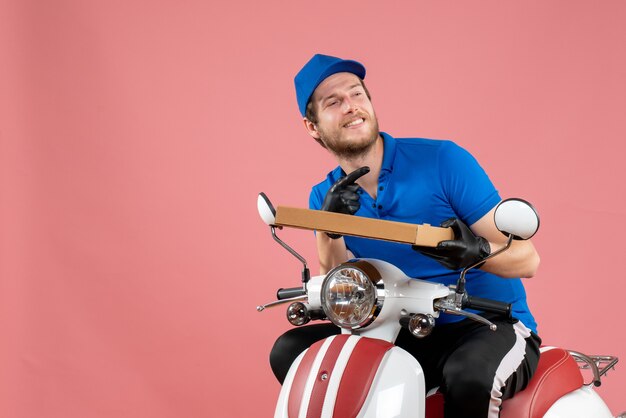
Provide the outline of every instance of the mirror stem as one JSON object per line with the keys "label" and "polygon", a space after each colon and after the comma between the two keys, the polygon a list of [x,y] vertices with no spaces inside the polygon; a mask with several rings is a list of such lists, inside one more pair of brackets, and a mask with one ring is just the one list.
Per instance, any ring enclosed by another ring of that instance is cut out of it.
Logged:
{"label": "mirror stem", "polygon": [[295,257],[303,264],[302,277],[303,287],[306,291],[306,285],[310,278],[310,272],[308,268],[306,260],[299,254],[288,245],[284,242],[276,235],[275,226],[270,226],[271,231],[273,239],[277,242],[290,253]]}
{"label": "mirror stem", "polygon": [[481,264],[505,251],[509,249],[512,243],[513,239],[513,235],[509,233],[508,240],[506,245],[497,251],[491,254],[485,258],[463,269],[462,271],[456,287],[457,301],[462,300],[462,296],[465,294],[465,286],[466,280],[465,278],[467,271]]}

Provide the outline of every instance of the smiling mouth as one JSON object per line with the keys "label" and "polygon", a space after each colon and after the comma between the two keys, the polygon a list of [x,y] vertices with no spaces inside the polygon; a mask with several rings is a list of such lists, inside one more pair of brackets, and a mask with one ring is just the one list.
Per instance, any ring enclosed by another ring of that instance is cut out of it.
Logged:
{"label": "smiling mouth", "polygon": [[345,128],[348,128],[358,126],[364,123],[366,121],[362,118],[358,118],[344,125]]}

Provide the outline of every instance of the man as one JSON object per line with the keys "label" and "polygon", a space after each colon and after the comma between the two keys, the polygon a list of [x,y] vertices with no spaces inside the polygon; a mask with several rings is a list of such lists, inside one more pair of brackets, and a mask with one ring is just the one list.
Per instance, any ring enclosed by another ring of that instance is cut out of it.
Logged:
{"label": "man", "polygon": [[[455,240],[441,242],[437,248],[424,248],[324,233],[316,234],[321,273],[353,257],[378,258],[394,264],[410,277],[434,281],[448,285],[456,282],[460,269],[479,262],[505,244],[505,238],[494,225],[493,211],[501,199],[486,174],[471,155],[452,142],[414,138],[398,139],[380,131],[370,96],[364,84],[365,68],[358,62],[317,54],[305,65],[295,78],[298,103],[307,132],[335,156],[339,164],[324,181],[313,187],[310,197],[310,208],[367,217],[420,224],[425,223],[452,227]],[[496,333],[480,323],[442,313],[432,334],[419,340],[403,329],[395,342],[416,357],[424,369],[427,388],[439,387],[445,398],[445,417],[498,417],[502,401],[525,387],[537,366],[540,340],[536,333],[536,324],[527,306],[525,292],[519,277],[533,277],[539,263],[539,258],[531,241],[515,241],[509,250],[467,273],[468,294],[512,303],[515,320],[507,321],[495,316],[484,315],[498,325]],[[299,353],[316,341],[339,332],[332,324],[318,324],[291,330],[278,339],[269,358],[278,379],[282,382],[291,363]]]}

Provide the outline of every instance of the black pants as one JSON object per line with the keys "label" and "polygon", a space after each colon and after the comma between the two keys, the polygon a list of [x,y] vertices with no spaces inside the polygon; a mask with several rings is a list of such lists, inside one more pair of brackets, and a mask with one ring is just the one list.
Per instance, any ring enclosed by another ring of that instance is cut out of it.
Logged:
{"label": "black pants", "polygon": [[[501,402],[526,387],[538,364],[541,339],[516,320],[508,321],[488,314],[484,315],[498,326],[497,332],[492,331],[486,326],[468,319],[455,323],[436,326],[430,336],[420,339],[413,337],[407,330],[402,329],[395,343],[410,353],[418,360],[424,371],[427,391],[438,386],[445,398],[445,418],[498,417]],[[291,364],[299,354],[315,342],[340,333],[340,329],[329,323],[298,327],[285,333],[277,340],[270,354],[270,363],[274,373],[282,385]]]}

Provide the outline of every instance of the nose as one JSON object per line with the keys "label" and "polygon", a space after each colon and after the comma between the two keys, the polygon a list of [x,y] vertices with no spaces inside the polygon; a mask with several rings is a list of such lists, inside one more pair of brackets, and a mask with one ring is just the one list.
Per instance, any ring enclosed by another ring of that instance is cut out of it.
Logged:
{"label": "nose", "polygon": [[346,97],[343,101],[343,107],[344,113],[356,112],[358,108],[356,103],[352,101],[351,101],[349,97]]}

